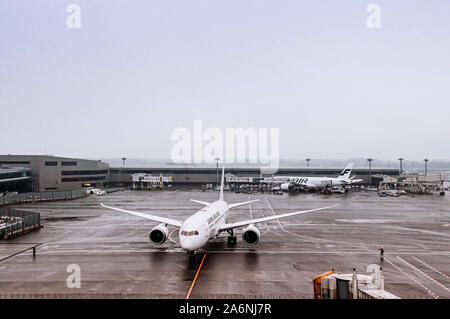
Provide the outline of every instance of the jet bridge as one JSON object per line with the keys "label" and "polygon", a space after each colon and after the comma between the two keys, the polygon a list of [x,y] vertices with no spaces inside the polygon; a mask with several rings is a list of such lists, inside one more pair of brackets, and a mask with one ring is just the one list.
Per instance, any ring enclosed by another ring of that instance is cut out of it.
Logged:
{"label": "jet bridge", "polygon": [[143,173],[137,173],[132,175],[132,188],[135,189],[162,189],[167,184],[173,183],[173,176],[163,176],[161,173],[159,176],[155,176],[151,174]]}
{"label": "jet bridge", "polygon": [[433,174],[431,175],[413,175],[391,176],[386,176],[380,184],[379,186],[379,190],[402,190],[409,193],[420,194],[436,194],[445,195],[444,187],[445,189],[444,183],[447,177],[443,174]]}

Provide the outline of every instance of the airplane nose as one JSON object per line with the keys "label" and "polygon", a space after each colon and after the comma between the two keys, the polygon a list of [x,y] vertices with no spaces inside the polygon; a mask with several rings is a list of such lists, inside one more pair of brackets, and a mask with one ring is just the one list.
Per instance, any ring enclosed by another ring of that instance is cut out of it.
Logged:
{"label": "airplane nose", "polygon": [[195,248],[194,244],[190,238],[180,238],[180,244],[181,248],[187,251],[192,251],[196,249],[196,246]]}

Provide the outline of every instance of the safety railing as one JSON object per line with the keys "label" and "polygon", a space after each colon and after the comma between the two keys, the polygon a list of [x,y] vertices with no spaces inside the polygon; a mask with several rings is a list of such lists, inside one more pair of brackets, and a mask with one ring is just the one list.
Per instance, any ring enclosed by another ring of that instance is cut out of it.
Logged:
{"label": "safety railing", "polygon": [[19,235],[26,232],[43,227],[40,222],[40,213],[29,211],[16,209],[11,207],[2,207],[0,210],[0,239],[7,238],[13,235]]}
{"label": "safety railing", "polygon": [[35,202],[41,201],[64,200],[79,198],[86,196],[88,196],[84,190],[63,190],[61,191],[32,192],[28,193],[16,194],[0,195],[0,206],[3,205],[20,203]]}

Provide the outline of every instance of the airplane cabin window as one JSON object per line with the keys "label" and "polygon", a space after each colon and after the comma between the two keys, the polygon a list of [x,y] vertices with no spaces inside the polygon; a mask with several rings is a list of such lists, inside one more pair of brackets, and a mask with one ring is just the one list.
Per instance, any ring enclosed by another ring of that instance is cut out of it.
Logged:
{"label": "airplane cabin window", "polygon": [[194,235],[198,235],[199,234],[197,230],[196,232],[195,230]]}

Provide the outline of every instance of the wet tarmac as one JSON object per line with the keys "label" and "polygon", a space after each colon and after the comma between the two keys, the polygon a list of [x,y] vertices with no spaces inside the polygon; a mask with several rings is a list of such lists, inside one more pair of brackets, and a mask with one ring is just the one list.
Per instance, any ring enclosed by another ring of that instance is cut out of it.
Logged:
{"label": "wet tarmac", "polygon": [[[245,194],[225,193],[225,199],[230,203],[259,198],[260,202],[234,210],[229,221],[235,221],[331,205],[335,203],[340,205],[330,210],[301,215],[259,225],[263,237],[257,246],[249,248],[240,239],[241,229],[237,229],[238,244],[228,247],[225,234],[206,245],[207,254],[189,298],[313,298],[312,277],[333,268],[340,273],[351,273],[353,268],[364,274],[368,264],[379,264],[383,267],[386,290],[402,298],[450,298],[450,194],[443,196],[424,195],[380,198],[373,192],[354,192],[343,195],[301,194],[297,195]],[[157,223],[105,209],[99,206],[100,202],[115,206],[183,220],[202,207],[188,200],[192,198],[210,202],[217,198],[217,193],[192,190],[172,190],[168,191],[123,191],[100,197],[93,196],[77,200],[31,204],[18,206],[40,212],[44,225],[44,229],[7,241],[0,241],[0,297],[53,297],[94,298],[98,297],[161,298],[183,298],[187,295],[205,252],[199,252],[194,264],[189,264],[188,255],[177,246],[177,230],[171,234],[171,240],[160,246],[153,245],[148,238],[149,232]],[[79,265],[81,288],[68,288],[67,281],[71,274],[67,270],[72,264]],[[380,263],[378,250],[382,246],[385,250],[385,261]],[[39,243],[34,258],[30,248]]]}

